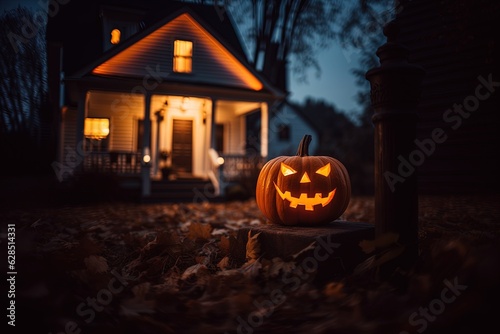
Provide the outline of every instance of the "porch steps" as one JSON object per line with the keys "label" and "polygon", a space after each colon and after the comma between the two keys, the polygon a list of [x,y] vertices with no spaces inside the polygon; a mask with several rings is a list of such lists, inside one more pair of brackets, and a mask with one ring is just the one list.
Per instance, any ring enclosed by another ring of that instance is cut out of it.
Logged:
{"label": "porch steps", "polygon": [[221,199],[214,195],[214,189],[210,181],[199,178],[190,177],[188,178],[180,178],[173,180],[158,180],[152,181],[151,188],[151,195],[141,200],[143,203],[180,202],[197,202],[197,203],[209,201],[217,201]]}

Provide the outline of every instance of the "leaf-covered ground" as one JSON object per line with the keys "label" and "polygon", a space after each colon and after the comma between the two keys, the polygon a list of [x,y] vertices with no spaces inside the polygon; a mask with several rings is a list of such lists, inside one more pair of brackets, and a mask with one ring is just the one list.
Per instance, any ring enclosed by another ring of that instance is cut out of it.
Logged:
{"label": "leaf-covered ground", "polygon": [[[396,269],[381,276],[380,265],[390,263],[397,240],[390,237],[363,246],[378,246],[370,262],[348,276],[319,285],[314,282],[314,273],[306,272],[295,259],[265,259],[260,257],[258,236],[248,242],[245,264],[232,261],[230,251],[239,227],[266,223],[253,200],[222,203],[146,204],[110,203],[76,206],[16,206],[2,210],[2,243],[6,242],[6,224],[16,223],[16,329],[23,325],[30,325],[35,333],[304,333],[486,333],[486,325],[495,324],[500,307],[500,217],[497,198],[452,197],[420,199],[420,258],[409,270]],[[342,220],[373,222],[374,203],[372,197],[354,197]]]}

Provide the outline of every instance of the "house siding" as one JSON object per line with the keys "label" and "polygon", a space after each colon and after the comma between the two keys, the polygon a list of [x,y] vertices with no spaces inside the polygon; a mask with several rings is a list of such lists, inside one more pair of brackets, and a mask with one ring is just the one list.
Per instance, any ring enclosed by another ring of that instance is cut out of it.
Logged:
{"label": "house siding", "polygon": [[[317,149],[319,140],[317,133],[302,117],[298,115],[295,110],[286,103],[270,120],[269,129],[269,158],[285,155],[295,155],[299,144],[305,134],[309,134],[313,136],[313,139],[310,144],[309,148],[309,152],[312,156]],[[279,139],[279,128],[281,124],[290,126],[290,136],[288,140]]]}
{"label": "house siding", "polygon": [[[127,95],[126,103],[118,104],[117,101],[120,101],[120,95],[116,94],[100,92],[91,92],[91,97],[87,112],[87,117],[102,117],[110,119],[110,127],[109,150],[123,151],[132,152],[136,151],[137,135],[137,124],[138,120],[143,118],[144,109],[143,96],[137,95]],[[118,107],[112,107],[116,105]]]}

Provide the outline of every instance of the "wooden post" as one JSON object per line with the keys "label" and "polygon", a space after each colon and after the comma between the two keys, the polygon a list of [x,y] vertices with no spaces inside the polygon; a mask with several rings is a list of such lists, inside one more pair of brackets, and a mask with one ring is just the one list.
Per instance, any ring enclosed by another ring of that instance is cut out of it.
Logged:
{"label": "wooden post", "polygon": [[151,158],[151,149],[149,146],[151,134],[151,121],[150,117],[151,99],[151,95],[149,92],[145,94],[144,115],[144,122],[143,145],[141,155],[141,194],[142,198],[148,198],[151,194],[151,179],[150,172],[152,161],[143,161],[146,154]]}
{"label": "wooden post", "polygon": [[425,71],[419,66],[408,63],[409,50],[395,41],[399,30],[395,20],[385,26],[384,33],[388,41],[376,51],[382,65],[367,72],[366,77],[371,85],[371,101],[374,112],[372,119],[375,127],[375,233],[376,237],[391,232],[399,234],[399,242],[405,245],[406,251],[403,257],[405,263],[410,264],[418,254],[418,199],[416,166],[411,163],[415,146],[417,117],[416,110],[421,91],[421,82]]}

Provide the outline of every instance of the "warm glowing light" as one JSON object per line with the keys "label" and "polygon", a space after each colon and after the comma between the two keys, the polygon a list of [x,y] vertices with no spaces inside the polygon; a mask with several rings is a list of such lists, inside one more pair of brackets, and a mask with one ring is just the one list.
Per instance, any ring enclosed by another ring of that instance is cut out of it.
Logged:
{"label": "warm glowing light", "polygon": [[310,197],[305,193],[300,193],[300,197],[296,197],[292,196],[290,191],[283,192],[275,183],[275,187],[280,197],[284,200],[288,200],[291,208],[296,208],[300,205],[305,206],[305,211],[314,211],[314,206],[320,204],[324,207],[331,202],[335,195],[336,189],[330,191],[326,197],[323,197],[321,193],[316,193],[314,197]]}
{"label": "warm glowing light", "polygon": [[316,171],[316,173],[322,175],[326,177],[330,175],[331,169],[330,163],[328,163],[328,164],[322,167]]}
{"label": "warm glowing light", "polygon": [[[290,191],[283,192],[276,184],[274,184],[277,191],[280,197],[284,200],[288,200],[290,203],[290,207],[296,208],[300,205],[305,206],[305,210],[310,211],[314,211],[314,206],[320,204],[324,207],[329,204],[335,195],[336,189],[330,191],[325,198],[321,193],[315,193],[314,197],[309,197],[307,193],[300,193],[299,197],[292,196]],[[282,162],[280,168],[281,173],[285,176],[293,175],[297,173],[297,171]],[[330,175],[331,169],[330,163],[329,163],[318,169],[315,173],[322,175],[326,177]],[[300,180],[300,183],[308,183],[312,182],[307,172],[304,172]]]}
{"label": "warm glowing light", "polygon": [[217,161],[218,165],[223,165],[225,161],[223,157],[218,157],[216,161]]}
{"label": "warm glowing light", "polygon": [[111,37],[110,42],[113,44],[118,44],[120,41],[121,37],[121,33],[119,29],[113,29],[111,32]]}
{"label": "warm glowing light", "polygon": [[105,118],[86,118],[84,125],[84,136],[88,138],[98,139],[102,139],[108,136],[110,132],[109,127],[109,119]]}
{"label": "warm glowing light", "polygon": [[308,172],[305,172],[302,177],[300,181],[300,183],[310,183],[311,181],[307,173]]}
{"label": "warm glowing light", "polygon": [[192,73],[192,62],[193,44],[191,41],[179,40],[175,40],[174,45],[173,68],[174,72],[185,73]]}
{"label": "warm glowing light", "polygon": [[145,147],[143,152],[143,156],[142,159],[144,164],[149,164],[151,162],[151,158],[150,151],[149,147]]}
{"label": "warm glowing light", "polygon": [[281,171],[284,176],[288,176],[297,173],[294,169],[287,165],[283,163],[281,163]]}

